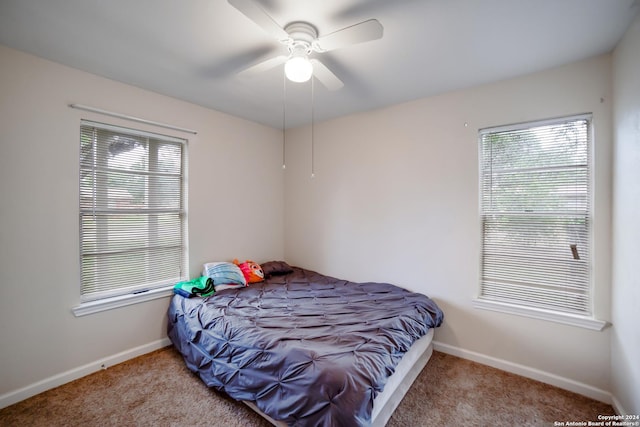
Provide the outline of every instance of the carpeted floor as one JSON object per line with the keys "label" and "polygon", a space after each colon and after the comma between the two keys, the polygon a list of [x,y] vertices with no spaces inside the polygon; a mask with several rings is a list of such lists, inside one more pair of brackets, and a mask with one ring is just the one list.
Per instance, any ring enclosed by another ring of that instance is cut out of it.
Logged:
{"label": "carpeted floor", "polygon": [[[223,394],[207,388],[199,379],[187,369],[181,357],[173,347],[167,347],[64,385],[0,410],[0,426],[174,426],[267,427],[271,425],[243,404],[235,401]],[[611,406],[554,387],[435,351],[430,361],[411,388],[387,425],[391,427],[442,426],[553,426],[555,421],[596,421],[599,414],[615,414]]]}

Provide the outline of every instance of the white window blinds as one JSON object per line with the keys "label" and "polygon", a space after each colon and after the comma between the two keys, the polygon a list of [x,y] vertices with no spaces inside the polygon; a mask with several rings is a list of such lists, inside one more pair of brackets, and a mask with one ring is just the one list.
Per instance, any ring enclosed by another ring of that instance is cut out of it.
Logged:
{"label": "white window blinds", "polygon": [[480,299],[565,313],[591,315],[590,276],[590,138],[590,114],[554,120],[480,130],[481,174],[481,210],[483,238]]}
{"label": "white window blinds", "polygon": [[89,301],[148,290],[173,284],[186,278],[186,243],[185,182],[184,178],[186,141],[176,138],[86,121],[82,121],[80,137],[80,215],[81,301]]}

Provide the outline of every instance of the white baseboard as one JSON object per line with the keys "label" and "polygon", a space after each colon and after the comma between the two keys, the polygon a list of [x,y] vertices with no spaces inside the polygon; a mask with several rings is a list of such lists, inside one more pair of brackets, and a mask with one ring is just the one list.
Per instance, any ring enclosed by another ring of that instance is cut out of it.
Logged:
{"label": "white baseboard", "polygon": [[434,349],[438,351],[489,366],[548,384],[603,402],[609,404],[613,403],[611,393],[601,389],[573,380],[533,368],[464,349],[439,342],[434,341]]}
{"label": "white baseboard", "polygon": [[616,397],[617,396],[612,395],[612,403],[611,403],[616,413],[616,414],[624,416],[629,415],[631,414],[625,410],[622,405]]}
{"label": "white baseboard", "polygon": [[17,390],[0,395],[0,409],[1,409],[45,391],[59,386],[98,371],[164,347],[171,345],[169,338],[165,338],[137,347],[122,352],[47,378]]}

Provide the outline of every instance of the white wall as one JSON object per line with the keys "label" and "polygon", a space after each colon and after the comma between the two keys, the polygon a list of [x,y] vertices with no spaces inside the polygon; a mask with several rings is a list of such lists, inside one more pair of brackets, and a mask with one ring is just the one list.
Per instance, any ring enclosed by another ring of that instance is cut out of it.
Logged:
{"label": "white wall", "polygon": [[614,325],[611,342],[612,356],[611,364],[612,378],[612,391],[620,411],[632,414],[640,414],[640,334],[639,330],[640,298],[640,273],[637,262],[640,258],[640,204],[640,16],[638,15],[613,54],[614,86],[614,172],[613,237],[612,268],[613,272],[612,289],[612,320]]}
{"label": "white wall", "polygon": [[[189,138],[188,196],[190,271],[192,277],[199,275],[202,263],[208,261],[252,258],[259,262],[283,258],[283,173],[281,167],[281,149],[282,131],[273,129],[56,64],[0,46],[0,290],[0,401],[6,403],[37,388],[32,386],[41,381],[55,385],[55,377],[102,359],[165,339],[167,298],[78,318],[73,316],[71,308],[79,303],[79,237],[78,202],[79,122],[84,118]],[[197,137],[68,108],[68,103],[79,103],[197,130]]]}
{"label": "white wall", "polygon": [[436,340],[448,349],[517,371],[560,383],[606,401],[610,387],[610,329],[599,332],[544,321],[474,309],[471,304],[479,289],[480,227],[478,212],[478,128],[593,111],[595,131],[595,237],[594,252],[595,314],[599,319],[610,320],[610,187],[611,138],[610,56],[601,56],[590,60],[512,80],[442,95],[315,124],[315,178],[311,179],[310,128],[287,131],[285,191],[285,256],[290,263],[357,281],[388,281],[432,296],[445,311],[445,324],[436,331]]}

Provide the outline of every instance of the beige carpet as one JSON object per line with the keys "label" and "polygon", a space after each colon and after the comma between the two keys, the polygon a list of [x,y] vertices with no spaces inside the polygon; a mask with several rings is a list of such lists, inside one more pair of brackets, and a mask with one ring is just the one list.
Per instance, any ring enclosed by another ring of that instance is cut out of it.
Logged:
{"label": "beige carpet", "polygon": [[[230,427],[271,426],[243,404],[234,401],[223,394],[209,389],[187,369],[181,357],[173,347],[167,347],[51,390],[0,410],[0,426],[211,426]],[[433,356],[397,409],[387,427],[440,426],[552,426],[555,421],[596,421],[599,414],[615,414],[611,406],[531,380],[438,352],[434,352]]]}

